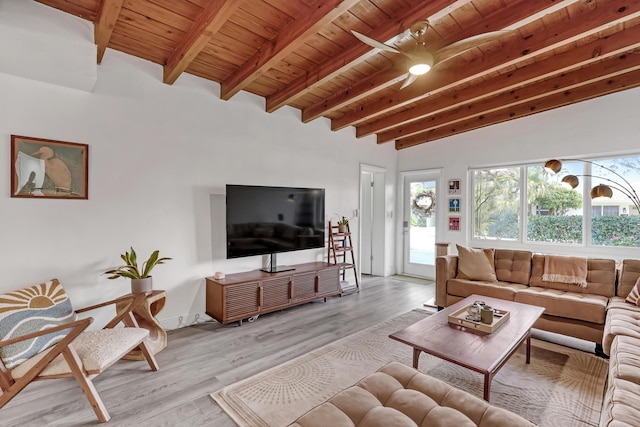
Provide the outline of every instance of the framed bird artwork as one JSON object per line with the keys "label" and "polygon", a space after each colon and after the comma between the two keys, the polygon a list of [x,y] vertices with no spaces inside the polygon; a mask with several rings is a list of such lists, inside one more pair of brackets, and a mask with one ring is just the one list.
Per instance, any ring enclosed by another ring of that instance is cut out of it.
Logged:
{"label": "framed bird artwork", "polygon": [[38,198],[88,199],[88,145],[23,136],[11,135],[11,197]]}

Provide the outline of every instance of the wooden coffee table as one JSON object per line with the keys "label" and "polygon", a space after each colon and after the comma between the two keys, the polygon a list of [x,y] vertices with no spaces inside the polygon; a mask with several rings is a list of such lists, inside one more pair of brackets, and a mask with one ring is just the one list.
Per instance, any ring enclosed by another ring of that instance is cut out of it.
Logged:
{"label": "wooden coffee table", "polygon": [[[483,374],[484,378],[484,399],[489,402],[491,381],[493,377],[515,352],[522,343],[526,341],[526,364],[530,363],[531,328],[543,312],[545,308],[477,295],[471,295],[463,300],[404,329],[390,335],[389,337],[413,347],[413,367],[418,368],[420,352],[425,352],[458,365]],[[500,328],[492,333],[487,333],[448,323],[448,315],[477,301],[483,301],[494,308],[509,311],[511,316]]]}

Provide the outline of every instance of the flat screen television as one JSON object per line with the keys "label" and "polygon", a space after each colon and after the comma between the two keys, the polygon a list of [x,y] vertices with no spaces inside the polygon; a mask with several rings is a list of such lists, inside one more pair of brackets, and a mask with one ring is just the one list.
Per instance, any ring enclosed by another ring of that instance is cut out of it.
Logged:
{"label": "flat screen television", "polygon": [[285,266],[277,266],[275,254],[285,252],[325,247],[325,190],[316,188],[270,187],[266,186],[226,185],[226,239],[228,259],[266,254],[271,255],[271,266],[264,271],[275,272],[292,268]]}

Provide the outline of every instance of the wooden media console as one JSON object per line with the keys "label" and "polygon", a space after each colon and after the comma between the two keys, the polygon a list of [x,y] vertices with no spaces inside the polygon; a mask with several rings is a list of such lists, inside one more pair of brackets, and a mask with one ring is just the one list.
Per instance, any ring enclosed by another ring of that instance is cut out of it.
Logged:
{"label": "wooden media console", "polygon": [[266,313],[294,306],[321,298],[340,294],[339,274],[340,270],[339,265],[323,262],[312,262],[293,266],[293,270],[273,273],[269,273],[259,270],[230,274],[223,279],[206,278],[206,313],[222,324],[238,321],[241,326],[243,319],[251,318]]}

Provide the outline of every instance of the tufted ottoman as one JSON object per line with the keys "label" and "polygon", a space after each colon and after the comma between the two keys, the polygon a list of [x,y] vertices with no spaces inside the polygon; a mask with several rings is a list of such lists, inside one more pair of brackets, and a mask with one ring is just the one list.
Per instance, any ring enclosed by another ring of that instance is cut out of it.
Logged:
{"label": "tufted ottoman", "polygon": [[481,399],[398,362],[391,362],[383,367],[377,372],[366,377],[357,384],[339,393],[302,416],[290,426],[299,427],[354,427],[404,427],[427,426],[431,427],[444,426],[487,426],[500,427],[533,426],[529,421],[504,409],[496,407]]}

